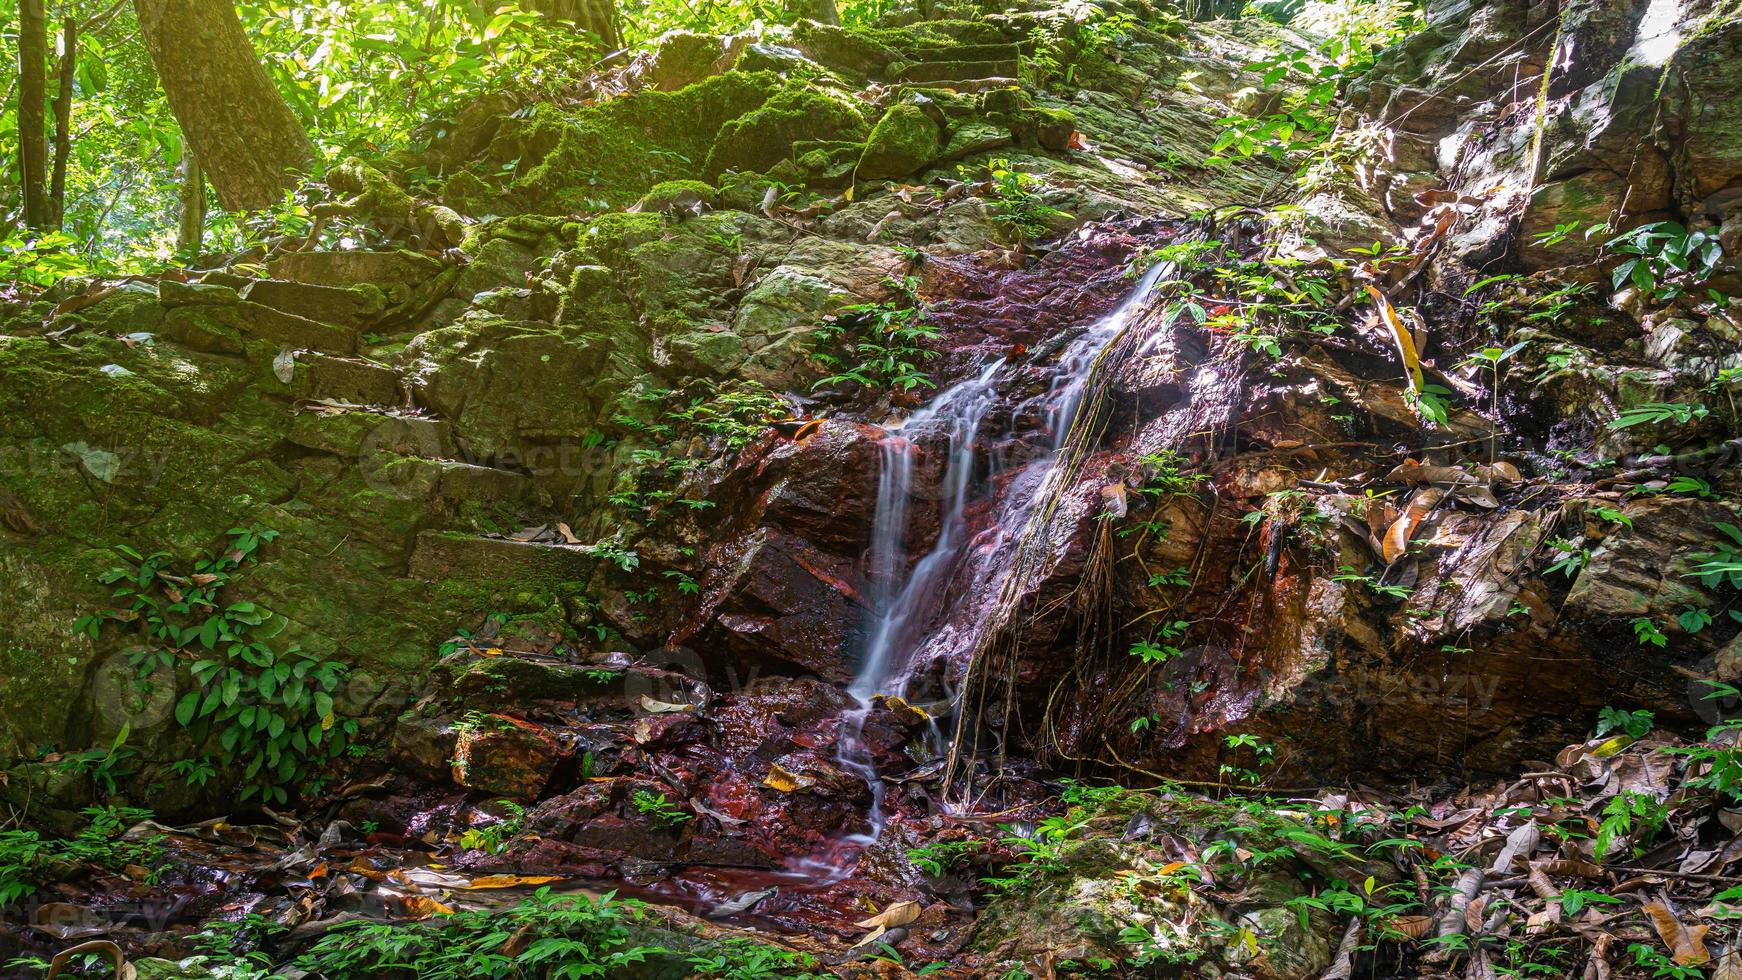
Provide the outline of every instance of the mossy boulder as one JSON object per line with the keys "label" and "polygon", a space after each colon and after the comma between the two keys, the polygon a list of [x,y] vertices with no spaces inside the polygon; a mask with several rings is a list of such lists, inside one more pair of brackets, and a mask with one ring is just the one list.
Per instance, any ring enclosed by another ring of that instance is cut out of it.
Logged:
{"label": "mossy boulder", "polygon": [[673,214],[680,213],[698,213],[702,210],[714,207],[718,199],[718,192],[711,184],[696,180],[677,180],[662,182],[651,189],[635,204],[635,211]]}
{"label": "mossy boulder", "polygon": [[866,124],[859,110],[843,94],[807,87],[793,87],[782,91],[768,100],[765,105],[721,126],[718,139],[707,156],[705,172],[711,180],[728,171],[766,172],[779,163],[792,159],[794,144],[802,140],[855,141],[865,138]]}
{"label": "mossy boulder", "polygon": [[937,159],[943,147],[943,134],[938,122],[919,105],[904,103],[891,107],[871,131],[858,165],[858,176],[865,179],[901,178],[920,171]]}
{"label": "mossy boulder", "polygon": [[660,181],[698,177],[698,162],[706,159],[723,126],[764,105],[783,85],[779,77],[771,73],[726,72],[675,92],[645,91],[569,112],[549,104],[539,106],[530,119],[504,130],[492,144],[487,159],[499,166],[519,158],[519,175],[509,188],[509,204],[519,210],[553,215],[618,207],[635,201]]}

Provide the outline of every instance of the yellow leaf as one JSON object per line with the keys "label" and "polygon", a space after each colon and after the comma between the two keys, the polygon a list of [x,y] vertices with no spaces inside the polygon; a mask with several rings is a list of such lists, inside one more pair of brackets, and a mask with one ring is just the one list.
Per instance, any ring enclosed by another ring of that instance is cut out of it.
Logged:
{"label": "yellow leaf", "polygon": [[776,790],[783,793],[791,793],[800,787],[800,781],[798,777],[777,764],[772,764],[768,775],[764,779],[762,785]]}
{"label": "yellow leaf", "polygon": [[502,656],[503,650],[498,647],[482,648],[478,652],[484,656],[491,657]]}
{"label": "yellow leaf", "polygon": [[470,884],[463,886],[464,890],[481,890],[506,888],[529,885],[540,885],[560,880],[560,876],[522,876],[510,874],[493,874],[474,879]]}
{"label": "yellow leaf", "polygon": [[1389,329],[1407,373],[1413,390],[1419,392],[1423,388],[1424,378],[1413,336],[1383,293],[1373,285],[1367,285],[1366,289],[1380,313],[1382,319]]}
{"label": "yellow leaf", "polygon": [[1382,543],[1382,556],[1388,564],[1395,562],[1407,552],[1412,535],[1421,521],[1444,497],[1444,491],[1432,487],[1419,490],[1406,506],[1404,512],[1389,528]]}
{"label": "yellow leaf", "polygon": [[437,915],[448,915],[453,913],[453,908],[427,896],[421,895],[406,895],[400,897],[399,901],[403,909],[408,915],[419,918],[425,918]]}

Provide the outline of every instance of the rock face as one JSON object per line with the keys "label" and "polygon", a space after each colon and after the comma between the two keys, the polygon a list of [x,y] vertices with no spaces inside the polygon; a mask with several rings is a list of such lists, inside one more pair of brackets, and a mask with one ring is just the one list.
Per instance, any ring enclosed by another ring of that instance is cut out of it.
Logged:
{"label": "rock face", "polygon": [[[276,252],[259,278],[219,270],[138,283],[72,282],[0,310],[0,572],[16,585],[0,603],[0,797],[78,809],[91,795],[57,760],[128,732],[143,786],[198,750],[172,709],[189,687],[142,694],[126,684],[137,629],[76,629],[77,616],[105,607],[116,545],[186,557],[238,526],[279,530],[235,593],[273,611],[281,640],[353,668],[332,709],[386,754],[342,762],[345,819],[430,844],[524,807],[524,827],[500,850],[466,846],[466,868],[607,879],[704,906],[750,901],[763,922],[834,933],[917,888],[906,846],[943,826],[951,793],[1018,808],[1040,794],[1036,765],[1216,780],[1234,767],[1230,734],[1276,743],[1278,783],[1501,770],[1579,739],[1602,706],[1647,707],[1672,726],[1701,720],[1689,681],[1739,673],[1732,580],[1698,572],[1738,522],[1732,382],[1742,324],[1704,288],[1732,289],[1742,211],[1733,5],[1694,9],[1668,33],[1638,3],[1597,0],[1546,7],[1444,3],[1350,92],[1343,134],[1385,129],[1383,148],[1341,147],[1292,209],[1254,211],[1291,176],[1262,156],[1218,167],[1224,117],[1266,110],[1245,65],[1300,37],[1268,22],[1134,27],[1113,56],[1085,54],[1071,85],[1015,84],[1041,13],[863,30],[811,23],[726,39],[678,33],[612,75],[613,99],[466,110],[422,161],[466,223],[457,249],[427,249],[429,231],[384,230],[362,250]],[[1122,917],[1199,915],[1190,888],[1127,894],[1112,876],[1170,859],[1156,834],[1064,853],[1047,903],[1000,902],[970,937],[958,922],[923,931],[943,951],[1022,961],[1066,931],[1111,954]],[[1672,217],[1725,250],[1707,280],[1615,286],[1613,235]],[[1278,978],[1323,971],[1333,951],[1297,923],[1298,878],[1279,873],[1231,928],[1262,931],[1277,952],[1219,966]],[[849,696],[877,629],[899,611],[906,698]],[[912,463],[895,568],[873,568],[883,478]],[[984,375],[985,406],[963,432],[933,399]],[[1157,285],[1092,349],[1076,348],[1159,262]],[[191,813],[223,799],[216,786],[164,802]]]}

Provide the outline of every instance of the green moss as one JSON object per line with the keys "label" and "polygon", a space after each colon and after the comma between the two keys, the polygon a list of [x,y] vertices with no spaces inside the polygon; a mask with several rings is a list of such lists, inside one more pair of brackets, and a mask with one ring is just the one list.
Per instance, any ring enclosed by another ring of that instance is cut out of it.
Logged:
{"label": "green moss", "polygon": [[705,171],[712,178],[728,171],[767,171],[779,163],[793,158],[793,144],[803,140],[856,141],[865,137],[865,122],[859,111],[842,96],[816,89],[795,87],[781,92],[760,108],[726,124],[708,156]]}
{"label": "green moss", "polygon": [[630,249],[663,236],[668,224],[666,217],[660,214],[638,213],[609,213],[600,216],[586,225],[579,235],[577,245],[586,255],[606,265],[621,265]]}
{"label": "green moss", "polygon": [[622,206],[635,200],[661,180],[696,178],[718,132],[729,122],[763,105],[782,85],[774,74],[727,72],[674,92],[646,91],[570,112],[543,104],[528,122],[498,137],[490,155],[502,164],[519,157],[521,176],[510,187],[510,197],[524,210],[552,214]]}
{"label": "green moss", "polygon": [[936,160],[942,148],[942,134],[938,123],[921,107],[911,104],[900,104],[890,108],[872,130],[858,165],[858,176],[867,179],[900,178],[917,172]]}
{"label": "green moss", "polygon": [[674,180],[660,183],[648,191],[637,203],[637,210],[644,212],[666,212],[679,208],[687,208],[693,203],[698,203],[711,207],[716,203],[719,194],[711,184],[696,180]]}

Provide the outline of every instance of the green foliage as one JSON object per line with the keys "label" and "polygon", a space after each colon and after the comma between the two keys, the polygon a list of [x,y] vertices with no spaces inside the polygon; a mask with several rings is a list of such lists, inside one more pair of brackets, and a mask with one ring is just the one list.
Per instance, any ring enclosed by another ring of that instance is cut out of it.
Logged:
{"label": "green foliage", "polygon": [[[1023,67],[1030,80],[1043,87],[1057,83],[1074,86],[1085,61],[1106,56],[1109,51],[1126,42],[1140,23],[1132,14],[1120,12],[1110,14],[1092,7],[1087,19],[1078,24],[1061,17],[1048,18],[1030,29],[1026,47],[1029,53],[1024,56]],[[1170,18],[1155,25],[1165,30],[1177,29],[1178,19]]]}
{"label": "green foliage", "polygon": [[497,800],[497,805],[507,813],[501,820],[479,827],[468,828],[460,837],[459,843],[462,848],[482,850],[494,854],[500,854],[505,850],[507,841],[519,834],[524,825],[525,809],[513,800]]}
{"label": "green foliage", "polygon": [[1647,224],[1618,236],[1607,243],[1607,248],[1617,255],[1628,256],[1612,273],[1612,285],[1617,290],[1628,282],[1661,302],[1681,296],[1687,285],[1704,281],[1716,271],[1724,257],[1716,230],[1691,232],[1679,222],[1664,221]]}
{"label": "green foliage", "polygon": [[964,840],[940,841],[907,850],[907,857],[914,866],[932,877],[940,877],[963,866],[974,856],[986,852],[989,843],[976,837]]}
{"label": "green foliage", "polygon": [[1646,403],[1623,411],[1617,418],[1609,423],[1609,428],[1618,430],[1646,424],[1655,424],[1669,422],[1684,425],[1706,417],[1710,411],[1704,404],[1664,403]]}
{"label": "green foliage", "polygon": [[686,961],[694,976],[732,980],[825,980],[828,974],[813,972],[812,968],[818,965],[816,959],[808,954],[792,952],[744,939],[735,938],[724,941],[705,953],[690,956]]}
{"label": "green foliage", "polygon": [[[644,918],[641,903],[606,895],[594,900],[583,894],[553,895],[547,887],[501,912],[461,911],[434,923],[394,924],[366,921],[345,922],[332,928],[295,961],[299,969],[335,980],[466,980],[470,978],[550,978],[554,980],[617,976],[654,956],[670,955],[668,948],[637,944],[633,927]],[[507,940],[523,929],[531,941],[509,947]]]}
{"label": "green foliage", "polygon": [[286,626],[285,618],[251,601],[227,603],[221,597],[240,569],[257,558],[260,547],[276,538],[275,531],[241,526],[228,531],[229,547],[218,554],[204,553],[183,570],[166,551],[146,555],[124,545],[113,549],[127,561],[103,573],[98,580],[113,585],[117,607],[79,617],[73,627],[95,639],[108,625],[137,635],[142,642],[127,651],[139,686],[149,688],[161,672],[173,678],[185,668],[193,686],[175,702],[174,717],[202,746],[215,743],[223,766],[236,770],[244,783],[240,799],[287,804],[291,787],[312,778],[315,764],[340,756],[357,723],[336,718],[333,695],[348,669],[344,664],[307,655],[294,644],[279,650],[267,642]]}
{"label": "green foliage", "polygon": [[88,825],[71,839],[44,838],[35,831],[19,829],[0,831],[0,909],[35,894],[39,887],[83,866],[92,866],[113,871],[129,864],[155,865],[160,844],[157,838],[142,842],[122,841],[120,837],[130,825],[149,819],[154,815],[147,810],[109,806],[82,810]]}
{"label": "green foliage", "polygon": [[1623,791],[1610,799],[1602,811],[1602,818],[1593,846],[1593,857],[1601,864],[1618,844],[1624,843],[1630,846],[1635,857],[1643,853],[1647,845],[1666,825],[1668,814],[1667,806],[1649,794],[1631,791]]}
{"label": "green foliage", "polygon": [[1694,559],[1698,563],[1689,574],[1709,588],[1725,585],[1734,590],[1742,590],[1742,529],[1730,523],[1721,522],[1713,525],[1724,537],[1719,540],[1714,551],[1695,555]]}
{"label": "green foliage", "polygon": [[[871,388],[885,387],[906,392],[922,387],[935,388],[935,384],[918,365],[935,357],[937,352],[920,345],[939,336],[937,328],[929,322],[929,311],[917,297],[918,280],[911,278],[886,280],[899,296],[901,302],[857,304],[844,307],[833,323],[823,325],[816,333],[819,361],[834,367],[851,360],[859,362],[817,382],[813,389],[855,383]],[[846,339],[850,332],[855,339]]]}
{"label": "green foliage", "polygon": [[991,185],[990,202],[994,210],[993,219],[1007,230],[1018,247],[1032,240],[1044,237],[1049,233],[1048,219],[1071,217],[1067,213],[1044,203],[1042,192],[1046,185],[1042,178],[1014,168],[1009,159],[997,158],[987,164]]}
{"label": "green foliage", "polygon": [[691,815],[667,799],[664,793],[656,793],[646,790],[636,790],[631,799],[631,805],[639,813],[650,818],[655,827],[670,828],[678,826],[691,819]]}
{"label": "green foliage", "polygon": [[65,277],[85,274],[89,271],[85,258],[75,251],[77,243],[72,237],[57,231],[32,237],[15,230],[0,242],[0,283],[21,283],[33,286],[48,286]]}
{"label": "green foliage", "polygon": [[1641,738],[1652,729],[1654,722],[1654,713],[1648,710],[1640,709],[1627,711],[1606,706],[1600,711],[1595,733],[1597,737],[1602,737],[1612,732],[1619,732],[1635,739]]}

